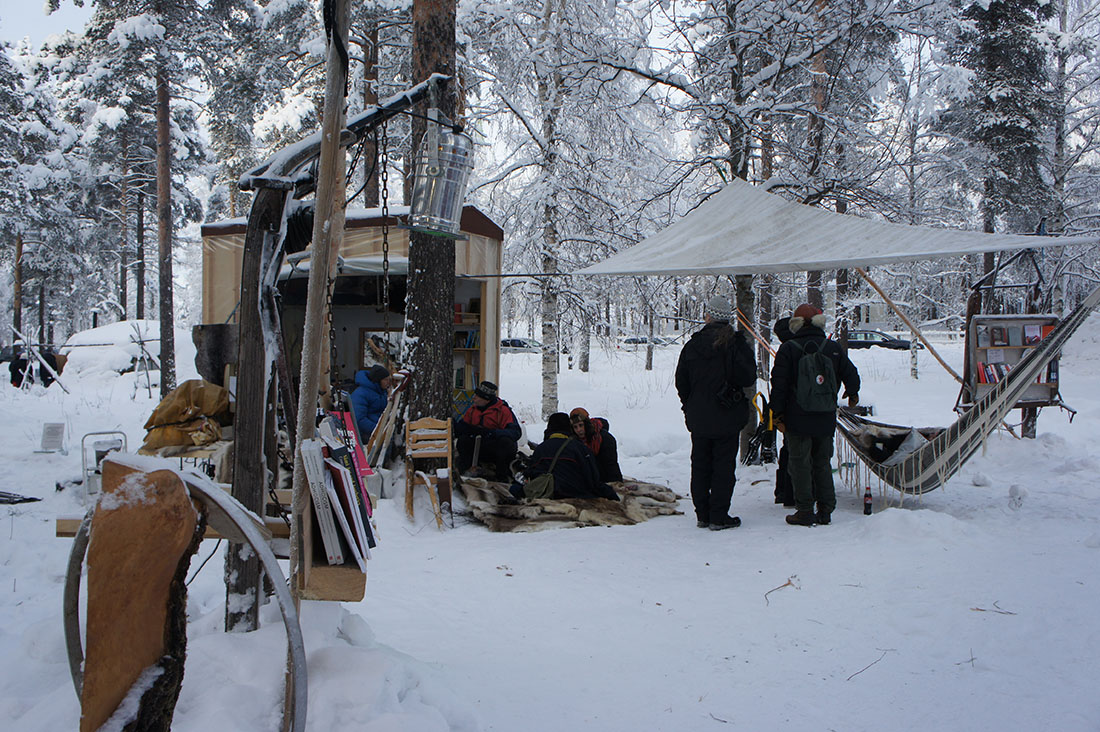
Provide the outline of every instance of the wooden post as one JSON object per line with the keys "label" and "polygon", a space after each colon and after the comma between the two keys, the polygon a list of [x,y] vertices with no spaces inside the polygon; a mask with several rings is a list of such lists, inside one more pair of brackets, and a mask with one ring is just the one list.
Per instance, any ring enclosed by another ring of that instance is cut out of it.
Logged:
{"label": "wooden post", "polygon": [[[323,325],[328,304],[328,281],[332,273],[344,228],[344,178],[346,163],[339,133],[344,128],[344,94],[347,75],[348,11],[349,0],[336,0],[334,16],[327,49],[325,101],[322,118],[322,131],[315,206],[315,213],[302,350],[297,425],[298,444],[315,434],[315,417],[320,391],[322,358],[327,352],[328,334]],[[293,516],[290,558],[293,594],[297,598],[308,580],[303,571],[302,551],[310,551],[311,536],[302,534],[303,515],[309,508],[308,486],[300,454],[296,445],[293,478]]]}
{"label": "wooden post", "polygon": [[[265,427],[268,417],[268,385],[272,368],[267,356],[263,331],[264,316],[261,311],[264,288],[271,285],[265,278],[266,270],[270,271],[277,247],[289,190],[265,187],[259,190],[254,198],[244,245],[240,297],[236,408],[234,424],[233,496],[246,508],[261,516],[267,484],[263,457],[265,450]],[[225,628],[227,632],[249,631],[257,629],[260,594],[260,570],[258,558],[244,544],[230,543],[225,562],[225,580],[227,597]]]}

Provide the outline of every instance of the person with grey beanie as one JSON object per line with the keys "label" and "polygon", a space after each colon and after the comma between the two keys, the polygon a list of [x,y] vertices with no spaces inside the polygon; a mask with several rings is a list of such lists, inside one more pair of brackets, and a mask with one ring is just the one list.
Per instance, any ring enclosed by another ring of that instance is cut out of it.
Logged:
{"label": "person with grey beanie", "polygon": [[726,297],[716,295],[707,301],[704,313],[704,326],[691,337],[682,350],[675,374],[675,383],[692,441],[690,490],[699,528],[721,530],[740,526],[740,518],[728,515],[736,480],[735,469],[739,446],[739,435],[748,420],[749,405],[743,390],[757,381],[755,356],[743,333],[730,326],[736,312]]}

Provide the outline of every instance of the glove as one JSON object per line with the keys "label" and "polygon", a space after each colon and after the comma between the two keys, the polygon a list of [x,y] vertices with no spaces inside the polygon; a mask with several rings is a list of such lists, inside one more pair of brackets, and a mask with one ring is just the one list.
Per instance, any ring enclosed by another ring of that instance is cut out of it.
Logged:
{"label": "glove", "polygon": [[859,402],[859,398],[858,394],[852,394],[847,396],[848,402],[849,407],[853,407],[853,408],[857,406]]}
{"label": "glove", "polygon": [[786,427],[784,423],[781,415],[773,415],[773,425],[776,430],[781,433],[785,433]]}

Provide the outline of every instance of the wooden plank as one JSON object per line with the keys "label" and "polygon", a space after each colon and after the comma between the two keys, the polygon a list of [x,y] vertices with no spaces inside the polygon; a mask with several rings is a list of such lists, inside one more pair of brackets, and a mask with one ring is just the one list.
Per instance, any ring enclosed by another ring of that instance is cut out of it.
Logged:
{"label": "wooden plank", "polygon": [[307,583],[299,590],[299,595],[302,599],[332,601],[357,602],[364,598],[366,575],[355,565],[340,565],[334,566],[321,563],[311,565]]}
{"label": "wooden plank", "polygon": [[[71,538],[75,536],[82,520],[80,516],[60,516],[55,519],[55,538]],[[274,517],[265,517],[264,524],[273,538],[285,539],[289,537],[289,530],[282,518]],[[208,525],[204,535],[204,539],[216,539],[225,538],[218,532]]]}

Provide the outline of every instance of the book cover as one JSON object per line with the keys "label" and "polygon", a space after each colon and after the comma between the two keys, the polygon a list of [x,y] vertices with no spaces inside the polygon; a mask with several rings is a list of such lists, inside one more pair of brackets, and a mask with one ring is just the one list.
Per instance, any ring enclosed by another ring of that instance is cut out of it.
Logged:
{"label": "book cover", "polygon": [[366,571],[365,560],[370,558],[362,516],[355,497],[356,491],[352,476],[341,463],[329,456],[325,461],[342,516],[338,513],[338,518],[342,518],[341,527],[345,530],[348,543],[352,545],[353,551],[362,570]]}
{"label": "book cover", "polygon": [[336,531],[334,515],[326,485],[327,472],[325,468],[321,441],[315,438],[301,440],[300,450],[319,530],[328,563],[332,565],[344,564],[344,557]]}
{"label": "book cover", "polygon": [[[346,509],[342,505],[345,499],[331,471],[326,471],[325,480],[326,490],[330,499],[330,503],[334,508],[339,529],[337,536],[341,543],[355,559],[362,572],[366,573],[366,566],[361,549],[355,534],[355,530],[349,523]],[[326,459],[326,466],[331,460]]]}
{"label": "book cover", "polygon": [[1041,325],[1041,338],[1044,339],[1049,336],[1056,326],[1053,324],[1046,325]]}
{"label": "book cover", "polygon": [[352,451],[344,447],[334,449],[332,457],[339,463],[343,470],[343,478],[348,487],[352,504],[352,510],[357,514],[359,527],[363,529],[366,559],[370,558],[369,549],[374,547],[375,543],[370,526],[371,512],[368,508],[370,504],[365,488],[365,484],[360,480],[352,455]]}
{"label": "book cover", "polygon": [[1008,344],[1006,328],[1003,326],[990,326],[989,331],[990,346],[1007,346]]}
{"label": "book cover", "polygon": [[1056,384],[1059,379],[1059,363],[1057,357],[1049,362],[1047,369],[1047,382],[1051,384]]}
{"label": "book cover", "polygon": [[1041,339],[1041,329],[1039,324],[1028,324],[1023,326],[1023,333],[1024,345],[1036,345]]}
{"label": "book cover", "polygon": [[989,327],[982,325],[976,327],[975,335],[976,333],[976,345],[979,347],[988,347],[990,344]]}
{"label": "book cover", "polygon": [[1024,345],[1023,328],[1016,326],[1007,326],[1008,344],[1010,346],[1020,346]]}

